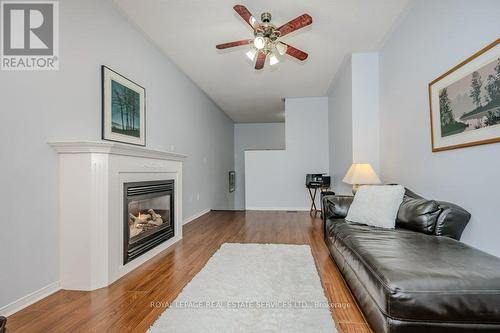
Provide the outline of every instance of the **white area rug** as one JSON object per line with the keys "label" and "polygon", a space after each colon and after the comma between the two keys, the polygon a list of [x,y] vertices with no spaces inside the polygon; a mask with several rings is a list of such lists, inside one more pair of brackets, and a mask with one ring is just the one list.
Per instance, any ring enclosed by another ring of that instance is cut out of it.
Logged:
{"label": "white area rug", "polygon": [[189,333],[200,332],[337,332],[335,328],[309,246],[304,245],[242,244],[226,243],[212,256],[204,268],[197,274],[153,325],[150,329],[151,333],[162,332]]}

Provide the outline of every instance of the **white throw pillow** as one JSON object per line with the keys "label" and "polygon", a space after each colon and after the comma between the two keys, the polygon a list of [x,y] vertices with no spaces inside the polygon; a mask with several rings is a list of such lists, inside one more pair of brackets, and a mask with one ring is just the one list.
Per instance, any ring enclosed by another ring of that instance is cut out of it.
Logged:
{"label": "white throw pillow", "polygon": [[377,186],[379,185],[369,186],[365,185],[360,187],[356,193],[347,215],[346,221],[360,223],[378,227],[394,229],[398,210],[403,200],[405,190],[403,186],[399,185],[389,185]]}

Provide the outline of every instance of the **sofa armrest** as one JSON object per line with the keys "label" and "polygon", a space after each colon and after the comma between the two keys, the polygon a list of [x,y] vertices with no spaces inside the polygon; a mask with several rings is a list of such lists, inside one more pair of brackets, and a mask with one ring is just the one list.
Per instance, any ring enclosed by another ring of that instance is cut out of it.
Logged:
{"label": "sofa armrest", "polygon": [[323,197],[323,206],[324,210],[323,217],[324,220],[331,218],[332,219],[338,219],[345,218],[352,203],[354,197],[346,195],[327,195]]}
{"label": "sofa armrest", "polygon": [[460,240],[463,231],[471,218],[471,214],[467,211],[459,206],[448,202],[438,201],[441,212],[437,220],[435,230],[435,235],[449,237],[458,240]]}

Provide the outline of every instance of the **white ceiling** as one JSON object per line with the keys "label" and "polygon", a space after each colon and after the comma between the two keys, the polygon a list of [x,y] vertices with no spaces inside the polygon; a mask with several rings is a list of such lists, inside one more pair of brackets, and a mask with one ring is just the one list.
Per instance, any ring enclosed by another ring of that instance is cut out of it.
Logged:
{"label": "white ceiling", "polygon": [[[397,19],[405,9],[409,0],[275,0],[271,1],[259,0],[171,0],[114,0],[115,4],[142,30],[203,90],[236,122],[278,122],[284,120],[284,97],[324,96],[340,65],[350,53],[375,51]],[[268,11],[273,15],[272,23],[278,26],[304,13],[310,14],[313,18],[312,25],[283,37],[283,41],[308,53],[310,57],[303,63],[287,56],[277,65],[271,68],[267,62],[264,70],[256,71],[245,53],[250,47],[244,46],[222,51],[216,50],[216,44],[253,37],[252,30],[231,8],[236,4],[244,4],[259,21],[261,12]]]}

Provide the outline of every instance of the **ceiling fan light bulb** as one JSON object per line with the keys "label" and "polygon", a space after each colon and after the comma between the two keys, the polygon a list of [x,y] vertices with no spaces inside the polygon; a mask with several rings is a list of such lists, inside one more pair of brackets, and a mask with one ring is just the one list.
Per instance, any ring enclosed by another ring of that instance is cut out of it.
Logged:
{"label": "ceiling fan light bulb", "polygon": [[255,48],[250,49],[247,53],[246,51],[246,56],[252,61],[256,60],[255,59],[255,58],[257,51]]}
{"label": "ceiling fan light bulb", "polygon": [[279,59],[275,56],[277,55],[271,54],[270,59],[270,64],[271,66],[279,63]]}
{"label": "ceiling fan light bulb", "polygon": [[259,50],[263,49],[265,46],[265,41],[264,37],[259,36],[254,39],[254,46]]}
{"label": "ceiling fan light bulb", "polygon": [[279,42],[276,44],[276,48],[278,52],[280,55],[284,55],[286,53],[287,49],[287,45],[283,43]]}

